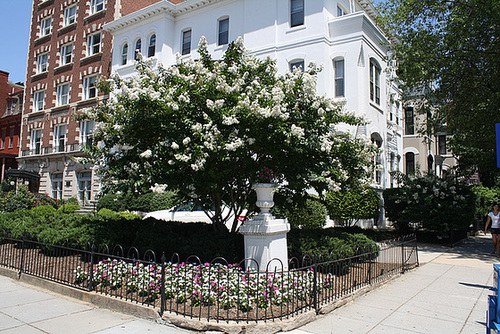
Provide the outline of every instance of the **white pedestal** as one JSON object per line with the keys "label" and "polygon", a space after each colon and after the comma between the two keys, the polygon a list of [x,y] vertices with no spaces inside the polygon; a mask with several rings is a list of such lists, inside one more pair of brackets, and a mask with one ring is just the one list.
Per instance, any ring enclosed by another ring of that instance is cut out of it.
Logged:
{"label": "white pedestal", "polygon": [[[268,211],[274,204],[272,200],[272,194],[275,185],[265,184],[260,188],[258,184],[254,186],[258,196],[256,204],[261,208],[261,212],[251,220],[246,222],[240,227],[239,232],[244,235],[245,254],[245,258],[254,260],[247,260],[245,265],[248,270],[250,268],[257,269],[261,272],[270,271],[277,271],[288,270],[288,261],[287,240],[286,235],[290,230],[290,226],[286,219],[275,219]],[[262,187],[269,189],[270,193],[262,194]]]}

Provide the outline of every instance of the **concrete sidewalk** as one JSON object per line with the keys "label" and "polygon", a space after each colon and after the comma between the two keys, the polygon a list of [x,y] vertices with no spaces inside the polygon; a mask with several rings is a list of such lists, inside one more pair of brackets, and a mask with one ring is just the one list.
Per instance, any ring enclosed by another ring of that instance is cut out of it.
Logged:
{"label": "concrete sidewalk", "polygon": [[493,264],[500,262],[500,260],[489,254],[492,248],[491,235],[475,237],[452,249],[445,247],[426,245],[419,245],[419,257],[421,266],[374,290],[356,299],[352,302],[315,321],[288,333],[298,334],[347,333],[477,333],[485,333],[488,294],[492,294]]}
{"label": "concrete sidewalk", "polygon": [[[484,333],[487,307],[487,295],[492,293],[493,264],[500,261],[488,253],[491,249],[491,235],[471,238],[461,246],[452,249],[445,247],[426,245],[419,245],[419,257],[421,266],[362,296],[350,303],[298,329],[288,332],[293,334],[350,333]],[[0,333],[133,333],[193,333],[193,332],[111,311],[35,288],[0,275]]]}

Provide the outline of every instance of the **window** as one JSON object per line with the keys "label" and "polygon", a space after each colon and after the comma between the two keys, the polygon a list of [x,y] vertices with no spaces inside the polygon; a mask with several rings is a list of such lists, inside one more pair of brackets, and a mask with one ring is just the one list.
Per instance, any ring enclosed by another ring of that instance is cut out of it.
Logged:
{"label": "window", "polygon": [[408,107],[410,108],[405,108],[405,134],[408,135],[413,135],[414,133],[414,111],[412,107]]}
{"label": "window", "polygon": [[150,37],[149,41],[148,52],[148,57],[153,57],[155,55],[156,47],[156,35],[154,34]]}
{"label": "window", "polygon": [[[374,180],[376,184],[381,184],[382,182],[383,163],[382,159],[382,155],[380,151],[375,154],[374,161]],[[377,146],[378,149],[381,149],[383,143],[380,134],[374,132],[371,136],[371,140],[373,144]]]}
{"label": "window", "polygon": [[101,51],[101,32],[88,36],[87,41],[87,56],[91,56],[97,54]]}
{"label": "window", "polygon": [[54,127],[54,152],[63,152],[65,151],[66,141],[66,128],[67,130],[66,124],[62,125],[59,125]]}
{"label": "window", "polygon": [[229,18],[223,18],[225,19],[220,19],[218,22],[218,45],[223,45],[228,44],[229,38]]}
{"label": "window", "polygon": [[341,6],[337,6],[337,16],[340,17],[346,15],[347,13]]}
{"label": "window", "polygon": [[344,81],[344,59],[334,60],[335,81],[335,97],[344,97],[345,93],[344,88],[345,90]]}
{"label": "window", "polygon": [[69,90],[70,86],[69,83],[65,83],[67,84],[62,84],[58,86],[57,85],[56,100],[56,106],[60,106],[65,105],[69,103]]}
{"label": "window", "polygon": [[97,75],[93,75],[95,76],[91,76],[84,78],[84,84],[83,82],[84,90],[84,99],[88,99],[95,98],[97,95],[97,89],[96,85],[97,79]]}
{"label": "window", "polygon": [[61,55],[60,64],[61,66],[64,65],[68,64],[72,62],[73,53],[74,45],[75,44],[72,43],[64,45],[61,48]]}
{"label": "window", "polygon": [[72,24],[76,21],[76,17],[77,7],[76,5],[69,7],[64,10],[64,26],[67,26]]}
{"label": "window", "polygon": [[446,155],[447,153],[447,146],[446,135],[439,135],[438,138],[438,145],[439,155]]}
{"label": "window", "polygon": [[380,105],[380,78],[381,70],[377,63],[373,60],[371,60],[370,63],[370,100],[377,104],[378,105]]}
{"label": "window", "polygon": [[142,40],[140,39],[139,38],[136,42],[135,47],[135,54],[134,58],[135,60],[139,60],[139,54],[142,53]]}
{"label": "window", "polygon": [[63,173],[54,173],[51,175],[52,191],[52,197],[55,199],[62,199],[63,181]]}
{"label": "window", "polygon": [[94,129],[95,125],[94,120],[85,120],[80,123],[80,145],[83,146],[92,145],[92,136]]}
{"label": "window", "polygon": [[290,72],[293,72],[295,68],[296,68],[303,72],[304,70],[304,60],[296,60],[289,63],[289,68]]}
{"label": "window", "polygon": [[4,149],[5,147],[6,131],[6,129],[3,129],[2,132],[1,142],[0,145],[0,149]]}
{"label": "window", "polygon": [[35,154],[40,154],[41,152],[41,146],[42,142],[41,140],[42,130],[40,129],[34,129],[36,130],[31,130],[30,143],[30,152],[32,155]]}
{"label": "window", "polygon": [[41,19],[40,28],[40,36],[42,37],[48,35],[52,32],[52,16],[49,17],[42,20]]}
{"label": "window", "polygon": [[182,32],[182,55],[185,55],[190,53],[191,51],[191,30],[187,30]]}
{"label": "window", "polygon": [[413,175],[415,172],[415,154],[411,152],[407,152],[405,156],[406,162],[406,175]]}
{"label": "window", "polygon": [[78,173],[79,198],[82,203],[89,202],[91,199],[91,177],[92,173],[90,171],[86,171]]}
{"label": "window", "polygon": [[38,91],[34,93],[34,112],[41,111],[44,109],[45,90],[41,90],[43,91]]}
{"label": "window", "polygon": [[5,114],[5,116],[8,116],[12,114],[16,111],[17,100],[8,100],[7,102],[7,106]]}
{"label": "window", "polygon": [[94,14],[104,9],[104,0],[91,0],[91,14]]}
{"label": "window", "polygon": [[126,65],[128,58],[128,44],[125,44],[122,49],[122,58],[121,63],[122,65]]}
{"label": "window", "polygon": [[37,73],[42,73],[48,70],[48,53],[44,53],[46,54],[42,54],[37,57]]}
{"label": "window", "polygon": [[14,134],[15,129],[14,128],[10,128],[9,143],[9,148],[13,148]]}
{"label": "window", "polygon": [[299,26],[304,24],[304,0],[291,0],[290,3],[290,18],[291,24],[290,22],[291,27]]}

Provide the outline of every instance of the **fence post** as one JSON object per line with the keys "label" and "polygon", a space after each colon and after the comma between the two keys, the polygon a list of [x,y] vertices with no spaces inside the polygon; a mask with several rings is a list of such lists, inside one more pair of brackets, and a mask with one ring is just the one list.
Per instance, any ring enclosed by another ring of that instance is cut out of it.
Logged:
{"label": "fence post", "polygon": [[19,270],[18,277],[20,280],[23,271],[24,269],[25,247],[26,237],[26,233],[23,233],[22,239],[21,242],[21,258]]}
{"label": "fence post", "polygon": [[405,274],[405,241],[404,237],[402,237],[401,248],[401,262],[402,266],[401,269],[401,273]]}
{"label": "fence post", "polygon": [[94,258],[95,249],[95,245],[96,244],[92,243],[91,247],[90,270],[90,274],[89,281],[88,290],[91,291],[94,289],[94,263],[95,259]]}
{"label": "fence post", "polygon": [[373,251],[369,252],[369,259],[368,278],[368,284],[372,285],[371,284],[372,268],[372,260],[375,256],[375,251],[371,250]]}
{"label": "fence post", "polygon": [[313,300],[314,308],[317,315],[319,312],[318,303],[317,292],[318,294],[317,279],[317,258],[313,266]]}
{"label": "fence post", "polygon": [[161,285],[160,289],[161,295],[160,316],[162,316],[165,311],[166,305],[165,286],[165,265],[166,259],[164,251],[161,258]]}

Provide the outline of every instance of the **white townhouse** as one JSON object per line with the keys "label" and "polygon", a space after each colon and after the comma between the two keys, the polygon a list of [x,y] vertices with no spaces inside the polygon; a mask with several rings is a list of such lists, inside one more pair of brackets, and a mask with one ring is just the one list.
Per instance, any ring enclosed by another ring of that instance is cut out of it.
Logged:
{"label": "white townhouse", "polygon": [[260,57],[270,56],[276,59],[280,71],[284,72],[296,66],[303,68],[312,61],[324,67],[318,78],[318,93],[334,98],[346,100],[346,109],[364,117],[369,124],[355,128],[346,127],[341,130],[369,138],[380,148],[373,177],[373,185],[380,190],[393,186],[389,171],[401,170],[402,142],[402,105],[397,81],[390,72],[386,61],[389,41],[375,23],[376,10],[370,0],[175,0],[161,0],[150,6],[106,24],[103,28],[113,34],[112,72],[126,78],[135,72],[134,61],[136,51],[166,66],[175,64],[177,52],[184,58],[197,58],[197,45],[201,37],[205,36],[209,45],[209,50],[215,59],[222,56],[230,42],[241,36],[247,49],[253,54]]}

